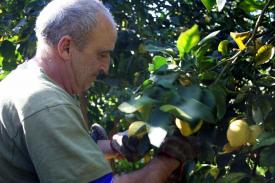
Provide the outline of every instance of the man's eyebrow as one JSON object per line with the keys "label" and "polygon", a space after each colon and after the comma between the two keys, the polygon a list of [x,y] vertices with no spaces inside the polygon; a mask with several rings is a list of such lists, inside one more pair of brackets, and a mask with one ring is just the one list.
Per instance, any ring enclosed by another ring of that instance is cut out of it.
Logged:
{"label": "man's eyebrow", "polygon": [[114,51],[110,49],[107,50],[101,50],[100,53],[112,53]]}

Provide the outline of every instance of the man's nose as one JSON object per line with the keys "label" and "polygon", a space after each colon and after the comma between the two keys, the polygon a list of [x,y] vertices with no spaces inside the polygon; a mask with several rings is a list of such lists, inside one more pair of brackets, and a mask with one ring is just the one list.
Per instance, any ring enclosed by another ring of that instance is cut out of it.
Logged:
{"label": "man's nose", "polygon": [[102,61],[102,64],[100,70],[102,70],[107,76],[108,74],[111,60],[109,56],[107,60],[106,58],[103,63]]}

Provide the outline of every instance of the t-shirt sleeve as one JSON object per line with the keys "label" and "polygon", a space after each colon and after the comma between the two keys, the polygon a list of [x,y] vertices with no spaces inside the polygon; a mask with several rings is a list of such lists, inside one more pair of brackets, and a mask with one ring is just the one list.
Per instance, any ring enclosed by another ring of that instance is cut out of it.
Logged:
{"label": "t-shirt sleeve", "polygon": [[40,182],[52,182],[56,183],[63,182],[69,183],[71,182],[86,183],[90,181],[95,180],[111,172],[111,169],[108,163],[104,158],[104,156],[97,145],[90,137],[88,132],[84,127],[81,121],[83,120],[79,111],[71,105],[59,105],[54,107],[49,107],[36,113],[24,120],[23,126],[26,140],[26,144],[33,164],[37,172]]}

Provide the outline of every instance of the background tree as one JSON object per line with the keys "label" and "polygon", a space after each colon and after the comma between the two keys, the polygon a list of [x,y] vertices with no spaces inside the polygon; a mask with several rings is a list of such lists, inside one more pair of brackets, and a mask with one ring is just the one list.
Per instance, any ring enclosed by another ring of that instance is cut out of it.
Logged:
{"label": "background tree", "polygon": [[[118,25],[119,34],[117,43],[112,59],[112,63],[109,78],[104,80],[96,82],[86,95],[88,102],[88,121],[101,123],[107,129],[110,136],[117,131],[126,130],[133,121],[143,121],[147,123],[151,142],[156,144],[152,128],[161,127],[163,133],[170,135],[179,127],[184,136],[190,135],[199,137],[203,143],[204,153],[196,161],[186,163],[184,176],[178,182],[274,182],[275,171],[274,156],[275,133],[274,64],[275,19],[274,14],[274,1],[252,0],[219,1],[209,0],[143,0],[139,1],[121,0],[104,0],[104,4],[110,8]],[[0,5],[0,75],[1,79],[19,64],[33,56],[35,49],[34,21],[40,10],[48,1],[44,0],[3,0]],[[115,165],[115,171],[120,172],[138,168],[144,164],[144,159],[136,163],[128,163],[124,161],[117,161]],[[240,136],[233,133],[233,126],[238,126],[245,141],[236,145],[228,136]],[[260,128],[261,132],[256,142],[249,140],[255,131],[253,125]],[[245,124],[236,122],[241,119]]]}

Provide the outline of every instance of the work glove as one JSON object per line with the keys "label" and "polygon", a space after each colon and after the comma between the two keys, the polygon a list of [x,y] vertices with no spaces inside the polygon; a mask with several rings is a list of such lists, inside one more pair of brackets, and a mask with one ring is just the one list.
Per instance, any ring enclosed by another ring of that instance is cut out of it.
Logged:
{"label": "work glove", "polygon": [[192,160],[198,156],[198,149],[197,149],[199,145],[197,141],[195,141],[195,139],[178,136],[171,136],[166,138],[160,147],[159,150],[158,154],[162,154],[178,160],[182,163],[183,163],[189,160]]}
{"label": "work glove", "polygon": [[107,133],[103,127],[97,123],[95,123],[91,126],[90,131],[90,135],[95,142],[97,142],[99,140],[108,140],[108,136]]}
{"label": "work glove", "polygon": [[183,175],[183,168],[184,163],[188,161],[193,160],[199,156],[201,147],[201,144],[198,138],[193,136],[185,137],[179,134],[174,134],[174,135],[167,137],[161,145],[159,149],[157,154],[159,155],[163,155],[176,159],[181,163],[179,167],[174,171],[170,178],[170,180],[176,181],[180,181]]}
{"label": "work glove", "polygon": [[149,139],[148,134],[144,134],[142,137],[130,136],[128,135],[128,131],[123,131],[125,132],[118,133],[114,135],[111,141],[111,147],[118,152],[123,156],[130,162],[134,162],[139,160],[144,157],[144,156],[151,148],[150,140]]}

